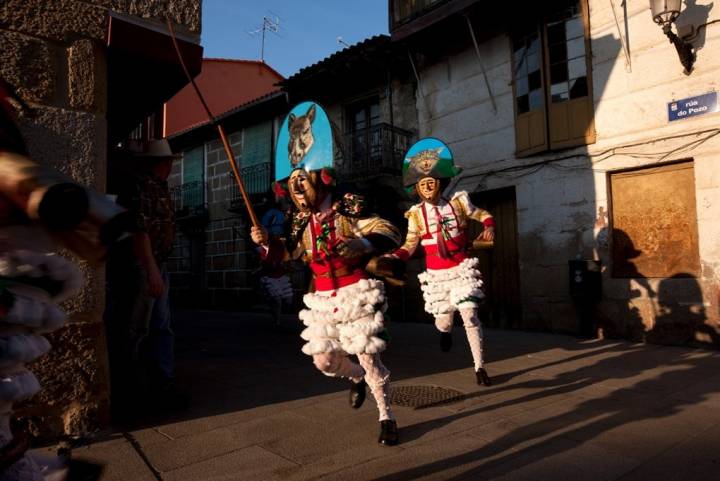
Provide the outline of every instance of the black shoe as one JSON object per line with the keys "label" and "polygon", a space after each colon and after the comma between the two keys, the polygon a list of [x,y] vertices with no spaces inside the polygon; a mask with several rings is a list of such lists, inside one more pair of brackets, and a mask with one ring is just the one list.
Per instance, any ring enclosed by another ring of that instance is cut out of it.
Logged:
{"label": "black shoe", "polygon": [[366,383],[364,379],[357,383],[351,381],[350,395],[349,398],[350,406],[354,409],[359,409],[362,405],[366,397]]}
{"label": "black shoe", "polygon": [[452,334],[449,332],[441,332],[440,343],[441,351],[444,352],[449,352],[452,346]]}
{"label": "black shoe", "polygon": [[476,375],[477,383],[478,385],[491,386],[492,382],[484,368],[480,368],[480,369],[476,371]]}
{"label": "black shoe", "polygon": [[394,420],[384,420],[380,422],[380,435],[378,441],[381,444],[388,446],[393,446],[399,444],[399,434],[396,421]]}

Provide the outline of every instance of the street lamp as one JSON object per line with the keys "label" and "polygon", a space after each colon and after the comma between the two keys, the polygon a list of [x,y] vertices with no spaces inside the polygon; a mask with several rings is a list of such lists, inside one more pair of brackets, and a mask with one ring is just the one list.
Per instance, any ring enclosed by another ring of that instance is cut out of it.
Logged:
{"label": "street lamp", "polygon": [[653,19],[655,23],[662,26],[663,32],[676,49],[681,63],[685,69],[685,73],[688,74],[692,71],[694,61],[696,57],[692,45],[679,38],[671,29],[672,24],[681,13],[682,0],[650,0],[650,6]]}

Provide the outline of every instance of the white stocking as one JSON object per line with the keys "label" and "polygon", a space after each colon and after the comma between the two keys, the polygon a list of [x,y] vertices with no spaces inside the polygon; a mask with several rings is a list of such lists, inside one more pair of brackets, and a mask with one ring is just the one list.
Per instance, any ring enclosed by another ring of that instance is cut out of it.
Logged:
{"label": "white stocking", "polygon": [[460,312],[466,332],[467,337],[473,358],[476,371],[483,367],[483,334],[480,320],[477,316],[477,308],[468,308],[466,309],[461,309]]}
{"label": "white stocking", "polygon": [[441,332],[445,332],[447,333],[451,332],[453,326],[454,316],[454,312],[443,314],[437,314],[435,317],[435,325],[437,329]]}
{"label": "white stocking", "polygon": [[362,379],[365,374],[365,370],[359,365],[353,362],[343,352],[327,352],[313,355],[313,360],[316,367],[324,374],[331,377],[338,377],[349,378],[356,382]]}
{"label": "white stocking", "polygon": [[389,370],[384,366],[380,358],[379,354],[358,354],[358,359],[361,365],[365,370],[365,379],[376,401],[379,413],[379,420],[393,420],[394,416],[391,409],[389,396],[390,382],[389,383],[390,374]]}

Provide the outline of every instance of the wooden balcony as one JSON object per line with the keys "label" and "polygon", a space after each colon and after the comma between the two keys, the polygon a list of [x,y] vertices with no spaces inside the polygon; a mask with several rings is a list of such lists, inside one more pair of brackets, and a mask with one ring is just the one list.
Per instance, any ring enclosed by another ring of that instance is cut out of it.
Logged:
{"label": "wooden balcony", "polygon": [[339,176],[349,179],[368,178],[383,174],[399,176],[402,172],[403,158],[410,146],[413,138],[413,133],[403,129],[382,123],[368,128],[346,133],[344,137],[344,158],[339,162],[338,169]]}

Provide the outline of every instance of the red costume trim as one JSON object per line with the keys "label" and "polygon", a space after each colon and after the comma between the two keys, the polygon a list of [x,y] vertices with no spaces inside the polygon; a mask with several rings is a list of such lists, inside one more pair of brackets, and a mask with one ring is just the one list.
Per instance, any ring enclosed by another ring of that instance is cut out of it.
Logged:
{"label": "red costume trim", "polygon": [[315,285],[316,291],[330,291],[351,285],[367,277],[362,269],[356,269],[352,274],[335,278],[315,276]]}

